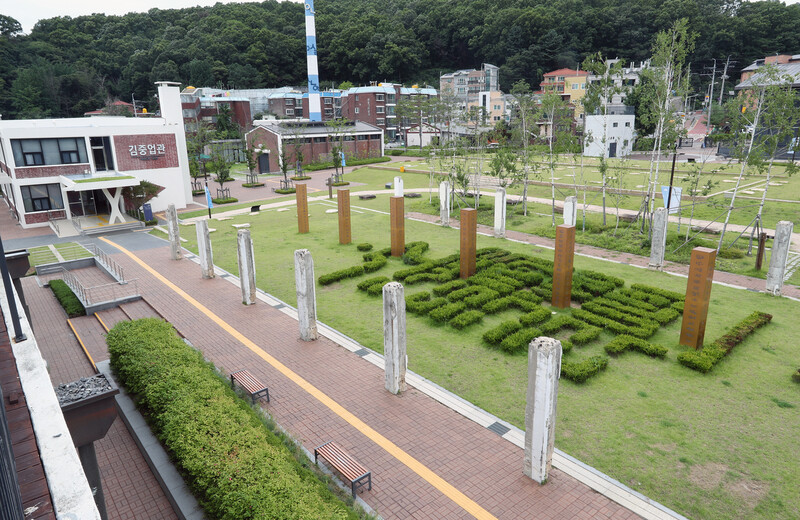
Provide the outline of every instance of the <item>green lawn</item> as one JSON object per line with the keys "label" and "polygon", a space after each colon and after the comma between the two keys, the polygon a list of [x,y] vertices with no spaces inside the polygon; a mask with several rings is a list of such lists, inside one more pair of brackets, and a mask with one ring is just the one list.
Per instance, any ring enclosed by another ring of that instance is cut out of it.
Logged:
{"label": "green lawn", "polygon": [[[706,335],[709,342],[756,309],[773,314],[775,319],[739,346],[709,374],[703,375],[677,364],[676,355],[686,348],[677,345],[680,318],[648,340],[670,348],[666,360],[655,360],[634,352],[612,359],[607,370],[581,386],[562,378],[559,394],[556,446],[689,518],[800,518],[800,465],[796,461],[800,423],[800,386],[790,380],[800,364],[796,346],[798,302],[714,285]],[[254,241],[259,287],[295,306],[293,250],[307,247],[313,254],[316,276],[361,263],[355,244],[368,241],[378,249],[389,246],[389,217],[367,208],[388,212],[388,197],[368,201],[353,200],[353,245],[338,245],[337,214],[324,212],[333,204],[311,203],[310,234],[297,234],[296,211],[269,210],[213,224],[214,263],[236,274],[235,229],[231,225],[250,221]],[[527,358],[490,349],[480,341],[482,333],[502,321],[519,317],[519,311],[506,311],[460,331],[417,316],[408,316],[409,368],[520,428],[524,419]],[[386,267],[369,275],[317,288],[318,318],[378,352],[382,352],[382,308],[380,299],[356,290],[355,285],[368,277],[391,274],[407,265],[390,258]],[[637,282],[681,292],[685,291],[686,278],[576,256],[575,268],[596,270],[625,279],[627,285]],[[429,258],[439,258],[458,251],[459,231],[406,220],[406,242],[422,240],[430,244]],[[478,247],[498,246],[508,250],[552,259],[552,251],[479,235]],[[565,362],[603,353],[602,346],[613,337],[604,332],[598,340],[565,355]],[[197,251],[193,226],[181,227],[186,247]],[[404,176],[405,183],[427,185],[427,176]],[[432,284],[407,287],[407,294],[430,288]]]}

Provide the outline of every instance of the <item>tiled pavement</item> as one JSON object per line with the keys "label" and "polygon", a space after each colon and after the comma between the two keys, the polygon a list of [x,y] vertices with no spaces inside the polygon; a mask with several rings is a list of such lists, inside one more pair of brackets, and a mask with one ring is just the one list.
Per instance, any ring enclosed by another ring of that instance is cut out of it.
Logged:
{"label": "tiled pavement", "polygon": [[335,439],[373,472],[373,489],[359,495],[385,518],[469,518],[468,511],[445,494],[461,493],[479,507],[474,516],[488,518],[638,518],[638,516],[555,468],[546,486],[540,486],[521,474],[523,451],[495,433],[448,408],[413,387],[399,398],[383,390],[383,371],[324,337],[308,344],[299,340],[297,321],[263,302],[243,307],[239,289],[221,278],[201,280],[198,266],[187,260],[171,261],[166,247],[138,255],[163,277],[161,281],[124,255],[113,256],[138,281],[145,299],[220,368],[228,372],[245,367],[269,385],[272,401],[266,406],[277,422],[309,449]]}
{"label": "tiled pavement", "polygon": [[[117,419],[105,437],[94,444],[100,470],[109,518],[116,520],[174,520],[178,519],[121,419]],[[96,374],[67,323],[67,317],[49,289],[39,287],[34,278],[29,277],[22,280],[25,295],[30,308],[34,331],[42,355],[47,362],[53,386]],[[97,343],[92,343],[93,357],[105,358],[104,349]],[[98,321],[92,316],[79,319]]]}

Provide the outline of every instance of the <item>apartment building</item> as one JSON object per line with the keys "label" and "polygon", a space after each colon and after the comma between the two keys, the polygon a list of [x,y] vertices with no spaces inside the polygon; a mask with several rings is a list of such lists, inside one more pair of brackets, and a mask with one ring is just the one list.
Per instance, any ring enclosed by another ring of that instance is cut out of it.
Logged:
{"label": "apartment building", "polygon": [[480,93],[499,91],[499,67],[487,63],[483,63],[480,70],[472,69],[463,69],[441,75],[439,91],[444,95],[446,94],[451,95],[462,102],[465,108],[469,102],[477,102]]}

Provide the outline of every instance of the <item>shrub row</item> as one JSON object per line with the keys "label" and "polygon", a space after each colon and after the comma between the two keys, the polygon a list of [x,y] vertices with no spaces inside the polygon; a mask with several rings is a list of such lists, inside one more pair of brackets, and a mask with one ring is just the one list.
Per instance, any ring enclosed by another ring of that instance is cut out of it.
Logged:
{"label": "shrub row", "polygon": [[484,315],[483,312],[476,310],[468,310],[457,315],[449,321],[450,325],[457,329],[462,329],[470,325],[481,321]]}
{"label": "shrub row", "polygon": [[451,301],[460,301],[465,299],[466,297],[482,293],[483,291],[488,290],[484,287],[480,286],[468,286],[461,289],[456,290],[448,294],[447,298]]}
{"label": "shrub row", "polygon": [[[377,163],[388,162],[392,159],[385,156],[383,157],[356,158],[348,157],[346,162],[347,166],[353,166]],[[334,165],[332,161],[322,162],[305,165],[303,167],[305,171],[316,171],[324,169],[334,168]]]}
{"label": "shrub row", "polygon": [[476,294],[465,298],[464,301],[470,308],[482,308],[486,304],[497,299],[499,297],[499,293],[491,289],[480,286],[479,287],[484,290]]}
{"label": "shrub row", "polygon": [[[600,305],[620,311],[629,314],[641,317],[647,317],[653,315],[656,308],[646,309],[636,305],[637,300],[631,298],[629,303],[623,303],[615,299],[609,298],[610,294],[593,300],[593,304]],[[644,303],[649,306],[646,302],[638,302],[640,303]]]}
{"label": "shrub row", "polygon": [[357,277],[362,275],[366,272],[364,266],[358,265],[320,276],[318,280],[321,286],[328,285],[343,279]]}
{"label": "shrub row", "polygon": [[393,275],[394,280],[402,282],[408,277],[417,274],[426,273],[433,269],[436,265],[432,262],[427,261],[423,263],[409,268],[396,271]]}
{"label": "shrub row", "polygon": [[588,302],[582,305],[582,309],[591,312],[591,313],[609,318],[617,322],[621,322],[628,325],[642,327],[646,327],[652,325],[653,321],[647,318],[630,314],[593,302]]}
{"label": "shrub row", "polygon": [[357,245],[357,250],[360,251],[365,252],[370,251],[373,249],[373,245],[369,243],[361,243]]}
{"label": "shrub row", "polygon": [[498,344],[508,336],[509,336],[523,328],[519,321],[513,320],[509,320],[501,323],[496,327],[485,332],[483,336],[483,340],[488,343],[494,345]]}
{"label": "shrub row", "polygon": [[533,328],[523,328],[503,339],[500,343],[500,349],[507,353],[512,354],[525,350],[533,339],[542,335],[540,330]]}
{"label": "shrub row", "polygon": [[599,336],[602,330],[600,328],[590,325],[585,325],[585,326],[570,336],[569,339],[570,342],[579,345],[584,345],[593,341]]}
{"label": "shrub row", "polygon": [[62,307],[63,307],[69,318],[86,315],[86,312],[84,306],[68,285],[63,280],[57,279],[49,281],[49,286]]}
{"label": "shrub row", "polygon": [[561,368],[561,376],[574,382],[578,383],[582,383],[606,368],[608,364],[608,358],[603,356],[592,356],[580,362],[568,362],[562,361]]}
{"label": "shrub row", "polygon": [[363,265],[364,271],[368,273],[374,272],[386,265],[388,261],[386,257],[380,252],[368,252],[363,255],[363,259],[365,263]]}
{"label": "shrub row", "polygon": [[358,283],[357,289],[363,291],[367,291],[371,286],[375,285],[380,284],[381,287],[386,283],[390,281],[389,277],[382,276],[380,277],[376,277],[368,279]]}
{"label": "shrub row", "polygon": [[680,353],[677,358],[681,364],[706,374],[724,357],[730,353],[733,348],[760,327],[765,325],[771,321],[772,315],[756,311],[737,324],[729,331],[708,346],[704,346],[701,350],[697,351],[692,350]]}
{"label": "shrub row", "polygon": [[661,325],[665,325],[669,323],[682,314],[673,308],[669,307],[667,308],[661,309],[653,314],[653,319]]}
{"label": "shrub row", "polygon": [[486,276],[475,275],[469,278],[469,283],[472,284],[485,287],[494,291],[503,296],[507,296],[514,292],[514,287],[511,286],[493,278]]}
{"label": "shrub row", "polygon": [[682,301],[678,301],[680,302],[675,302],[670,306],[681,314],[683,313],[684,309],[684,302]]}
{"label": "shrub row", "polygon": [[430,293],[421,293],[424,294],[428,294],[428,299],[412,301],[406,300],[406,307],[409,312],[421,315],[426,315],[432,310],[443,306],[447,304],[447,300],[444,298],[436,298],[430,299]]}
{"label": "shrub row", "polygon": [[684,301],[684,295],[680,293],[650,286],[642,284],[632,284],[631,287],[632,290],[642,292],[649,294],[653,294],[661,296],[673,302],[678,301]]}
{"label": "shrub row", "polygon": [[422,257],[429,248],[429,243],[422,241],[407,243],[405,247],[405,252],[402,258],[403,263],[410,265],[418,265],[424,262]]}
{"label": "shrub row", "polygon": [[605,349],[608,354],[617,355],[629,349],[638,351],[652,357],[664,358],[668,352],[667,348],[660,345],[652,344],[642,339],[627,335],[619,335],[606,345]]}
{"label": "shrub row", "polygon": [[444,304],[431,310],[428,314],[434,321],[441,322],[447,322],[459,314],[466,310],[466,304],[461,301]]}
{"label": "shrub row", "polygon": [[614,291],[604,295],[604,298],[610,300],[614,301],[626,306],[640,309],[643,311],[649,311],[654,312],[659,308],[654,305],[640,299],[634,298],[626,293],[626,291]]}
{"label": "shrub row", "polygon": [[601,315],[595,314],[584,309],[572,309],[572,313],[573,317],[602,329],[606,329],[616,334],[627,334],[641,338],[648,338],[654,334],[658,328],[658,324],[652,322],[648,322],[640,326],[631,326],[620,323]]}
{"label": "shrub row", "polygon": [[621,279],[616,278],[604,280],[596,277],[600,273],[595,273],[591,271],[577,271],[573,278],[573,296],[577,288],[586,292],[594,296],[598,296],[612,291],[624,283]]}
{"label": "shrub row", "polygon": [[527,313],[523,315],[519,318],[519,322],[523,325],[527,327],[535,325],[540,324],[550,319],[552,315],[551,311],[547,308],[539,306],[539,308]]}
{"label": "shrub row", "polygon": [[411,285],[428,282],[434,282],[438,281],[438,275],[431,273],[421,273],[409,276],[405,280],[406,285]]}
{"label": "shrub row", "polygon": [[107,339],[112,366],[121,381],[136,398],[138,405],[143,408],[156,435],[166,447],[188,484],[203,506],[208,517],[224,520],[264,518],[357,518],[356,514],[335,497],[311,471],[295,459],[282,439],[266,427],[254,410],[247,406],[214,371],[213,366],[203,361],[202,356],[182,341],[168,323],[152,318],[117,324],[109,333]]}
{"label": "shrub row", "polygon": [[432,290],[433,294],[437,296],[445,296],[450,293],[456,290],[461,289],[467,286],[467,281],[460,279],[454,280],[435,287]]}

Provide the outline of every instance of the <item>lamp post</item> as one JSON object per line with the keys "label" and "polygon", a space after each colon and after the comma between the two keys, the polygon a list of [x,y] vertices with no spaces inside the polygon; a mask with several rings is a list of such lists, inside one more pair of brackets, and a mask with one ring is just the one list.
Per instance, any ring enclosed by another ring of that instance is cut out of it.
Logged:
{"label": "lamp post", "polygon": [[2,237],[0,237],[0,271],[2,271],[2,278],[5,289],[6,296],[8,301],[15,336],[14,337],[14,342],[20,342],[28,339],[22,331],[16,302],[12,288],[12,284],[6,260],[5,253],[2,242]]}

